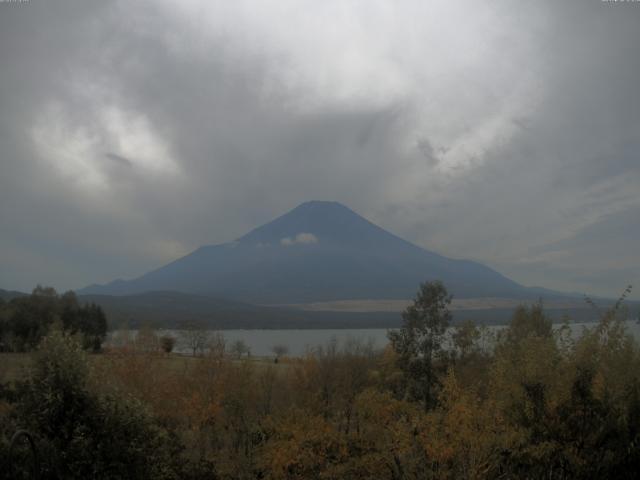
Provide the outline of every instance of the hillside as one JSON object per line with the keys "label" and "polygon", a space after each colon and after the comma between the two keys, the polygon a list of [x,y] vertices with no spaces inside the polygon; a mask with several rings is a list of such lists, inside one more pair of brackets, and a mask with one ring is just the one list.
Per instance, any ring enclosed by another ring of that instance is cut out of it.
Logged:
{"label": "hillside", "polygon": [[[404,301],[399,301],[390,306],[379,304],[369,305],[365,303],[357,306],[347,304],[327,305],[322,304],[281,306],[275,307],[248,304],[205,296],[166,291],[120,296],[96,295],[83,295],[78,298],[83,302],[92,302],[101,306],[107,315],[110,329],[117,329],[124,325],[134,328],[146,323],[157,328],[179,328],[187,322],[197,322],[212,329],[292,329],[325,328],[397,328],[402,324],[401,311],[406,306]],[[506,324],[511,318],[516,302],[466,302],[461,300],[453,302],[452,309],[454,323],[471,320],[479,324]],[[569,315],[573,321],[597,321],[593,311],[579,304],[552,304],[547,305],[546,311],[554,321],[560,321],[564,315]]]}
{"label": "hillside", "polygon": [[5,301],[9,301],[14,298],[21,297],[27,295],[27,294],[22,292],[16,291],[12,291],[8,290],[0,289],[0,299],[4,300]]}

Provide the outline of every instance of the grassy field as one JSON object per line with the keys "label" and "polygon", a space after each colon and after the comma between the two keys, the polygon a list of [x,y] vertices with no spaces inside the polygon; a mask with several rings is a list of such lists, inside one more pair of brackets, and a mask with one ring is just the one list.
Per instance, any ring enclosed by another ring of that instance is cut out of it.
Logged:
{"label": "grassy field", "polygon": [[[31,363],[32,355],[29,353],[0,353],[0,384],[9,383],[21,379]],[[189,355],[175,354],[167,355],[155,355],[148,357],[159,364],[163,370],[182,372],[188,372],[197,362],[202,360],[202,357],[194,357]],[[282,368],[290,365],[290,361],[284,359],[275,365],[273,357],[260,357],[254,356],[242,361],[248,361],[258,368],[265,368],[269,366],[275,366]],[[112,361],[116,359],[116,354],[89,354],[90,362],[98,364],[108,359]],[[123,356],[123,362],[128,356]]]}

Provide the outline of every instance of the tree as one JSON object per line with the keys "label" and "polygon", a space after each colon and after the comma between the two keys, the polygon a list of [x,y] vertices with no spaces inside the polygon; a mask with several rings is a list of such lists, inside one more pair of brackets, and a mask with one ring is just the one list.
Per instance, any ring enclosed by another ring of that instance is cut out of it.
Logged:
{"label": "tree", "polygon": [[452,298],[439,280],[421,284],[413,304],[402,313],[403,325],[400,330],[388,332],[388,337],[398,357],[398,366],[403,372],[409,396],[423,403],[426,411],[434,406],[436,398],[434,389],[437,384],[436,361],[441,354],[443,337],[452,318],[449,308]]}
{"label": "tree", "polygon": [[224,358],[225,354],[226,346],[226,341],[223,334],[219,332],[215,332],[210,335],[208,343],[209,356],[219,359]]}
{"label": "tree", "polygon": [[51,326],[59,317],[59,300],[56,291],[52,288],[38,285],[29,296],[15,298],[10,302],[11,310],[7,326],[12,335],[12,349],[17,351],[28,350],[35,348],[43,336],[47,334]]}
{"label": "tree", "polygon": [[92,303],[81,305],[75,293],[71,291],[59,296],[53,288],[37,286],[30,296],[13,298],[4,310],[4,332],[9,341],[9,348],[19,351],[33,349],[39,342],[51,329],[54,323],[59,322],[64,330],[72,334],[80,333],[84,336],[83,344],[84,348],[99,351],[106,336],[107,328],[107,322],[106,317],[101,307]]}
{"label": "tree", "polygon": [[10,332],[7,324],[8,313],[4,299],[0,296],[0,352],[1,352],[8,348],[7,341],[7,336]]}
{"label": "tree", "polygon": [[468,320],[456,326],[452,336],[453,344],[457,350],[461,359],[466,358],[473,350],[476,343],[480,337],[480,331],[472,320]]}
{"label": "tree", "polygon": [[74,334],[80,329],[80,306],[76,294],[72,291],[68,291],[61,296],[59,301],[60,305],[60,317],[64,330]]}
{"label": "tree", "polygon": [[175,337],[168,335],[164,335],[159,338],[160,343],[160,347],[164,352],[168,354],[172,352],[175,346],[176,341]]}
{"label": "tree", "polygon": [[239,359],[245,353],[250,354],[250,350],[248,346],[242,339],[237,339],[239,340],[234,341],[232,345],[231,346],[231,352]]}
{"label": "tree", "polygon": [[43,458],[52,463],[44,465],[46,478],[72,478],[175,478],[174,465],[175,451],[167,435],[158,425],[140,402],[131,397],[97,393],[92,390],[90,384],[89,366],[86,355],[77,339],[61,331],[54,331],[44,338],[35,357],[30,375],[19,387],[19,400],[16,411],[19,421],[42,441],[38,448],[44,453]]}
{"label": "tree", "polygon": [[181,336],[185,345],[192,351],[193,356],[195,356],[199,353],[202,354],[209,343],[210,335],[203,323],[194,321],[185,322],[182,327]]}
{"label": "tree", "polygon": [[60,317],[64,330],[72,334],[81,333],[83,336],[83,347],[96,352],[100,351],[107,334],[107,323],[106,316],[101,307],[93,303],[81,305],[76,295],[73,291],[68,291],[59,297],[57,309],[60,313]]}
{"label": "tree", "polygon": [[145,322],[138,331],[135,339],[136,351],[143,353],[156,353],[159,348],[159,340],[157,334],[149,324]]}
{"label": "tree", "polygon": [[122,351],[128,351],[132,350],[133,344],[131,332],[129,328],[128,322],[126,320],[121,323],[119,327],[113,334],[111,340],[111,346],[115,347]]}
{"label": "tree", "polygon": [[100,351],[107,334],[107,323],[106,316],[101,307],[93,303],[91,303],[83,306],[80,310],[80,321],[79,328],[83,335],[84,339],[83,345],[85,349],[91,349],[95,352]]}
{"label": "tree", "polygon": [[283,356],[287,355],[289,353],[289,349],[286,345],[280,344],[275,344],[277,345],[272,346],[271,350],[276,356],[276,360]]}
{"label": "tree", "polygon": [[553,332],[552,325],[552,321],[545,313],[542,302],[538,302],[530,306],[521,305],[517,307],[513,314],[509,327],[505,332],[506,336],[506,340],[512,343],[518,343],[528,337],[551,338]]}

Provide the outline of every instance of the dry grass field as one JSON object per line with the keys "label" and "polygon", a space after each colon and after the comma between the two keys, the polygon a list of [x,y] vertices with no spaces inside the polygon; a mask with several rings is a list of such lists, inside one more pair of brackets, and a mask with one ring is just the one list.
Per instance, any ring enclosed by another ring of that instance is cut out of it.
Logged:
{"label": "dry grass field", "polygon": [[[9,383],[21,379],[31,363],[32,353],[0,353],[0,384]],[[144,357],[156,363],[160,370],[165,371],[171,371],[185,373],[190,371],[203,357],[194,357],[190,355],[174,354],[157,354]],[[242,361],[249,362],[257,368],[265,368],[271,366],[275,366],[281,369],[285,368],[291,364],[296,359],[282,358],[278,363],[274,363],[273,357],[263,357],[253,356]],[[99,366],[106,361],[117,361],[121,357],[123,361],[132,354],[126,355],[111,352],[102,354],[89,354],[89,361],[95,365]]]}
{"label": "dry grass field", "polygon": [[[409,299],[357,299],[307,303],[279,305],[309,311],[346,312],[362,313],[375,312],[401,312],[413,302]],[[452,311],[462,310],[514,309],[524,302],[520,299],[498,298],[464,298],[460,299],[454,298],[450,307]],[[570,300],[551,300],[545,303],[546,308],[587,308],[583,300],[579,299],[574,301]]]}

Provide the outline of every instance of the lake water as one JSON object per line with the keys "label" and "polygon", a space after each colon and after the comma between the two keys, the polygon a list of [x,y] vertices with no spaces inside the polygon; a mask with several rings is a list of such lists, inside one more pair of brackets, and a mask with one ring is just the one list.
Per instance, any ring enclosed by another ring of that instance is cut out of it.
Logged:
{"label": "lake water", "polygon": [[[217,333],[222,334],[228,346],[238,340],[242,340],[249,348],[253,356],[273,356],[272,347],[276,345],[286,346],[290,356],[302,356],[309,350],[324,345],[336,340],[339,346],[349,341],[356,341],[372,344],[374,348],[383,349],[388,343],[387,335],[388,329],[274,329],[272,330],[224,330],[208,333],[212,334]],[[174,336],[177,340],[175,351],[185,353],[191,353],[182,338],[181,332],[174,330],[157,331],[158,335],[167,334]],[[572,336],[577,338],[585,328],[594,327],[596,323],[571,323]],[[640,325],[635,321],[627,321],[627,329],[634,337],[640,341]],[[491,335],[504,328],[504,326],[489,326],[486,331]],[[120,332],[116,331],[110,334],[108,342],[115,341]],[[490,337],[485,339],[485,348],[490,341]],[[135,336],[136,332],[132,330],[131,335]]]}

